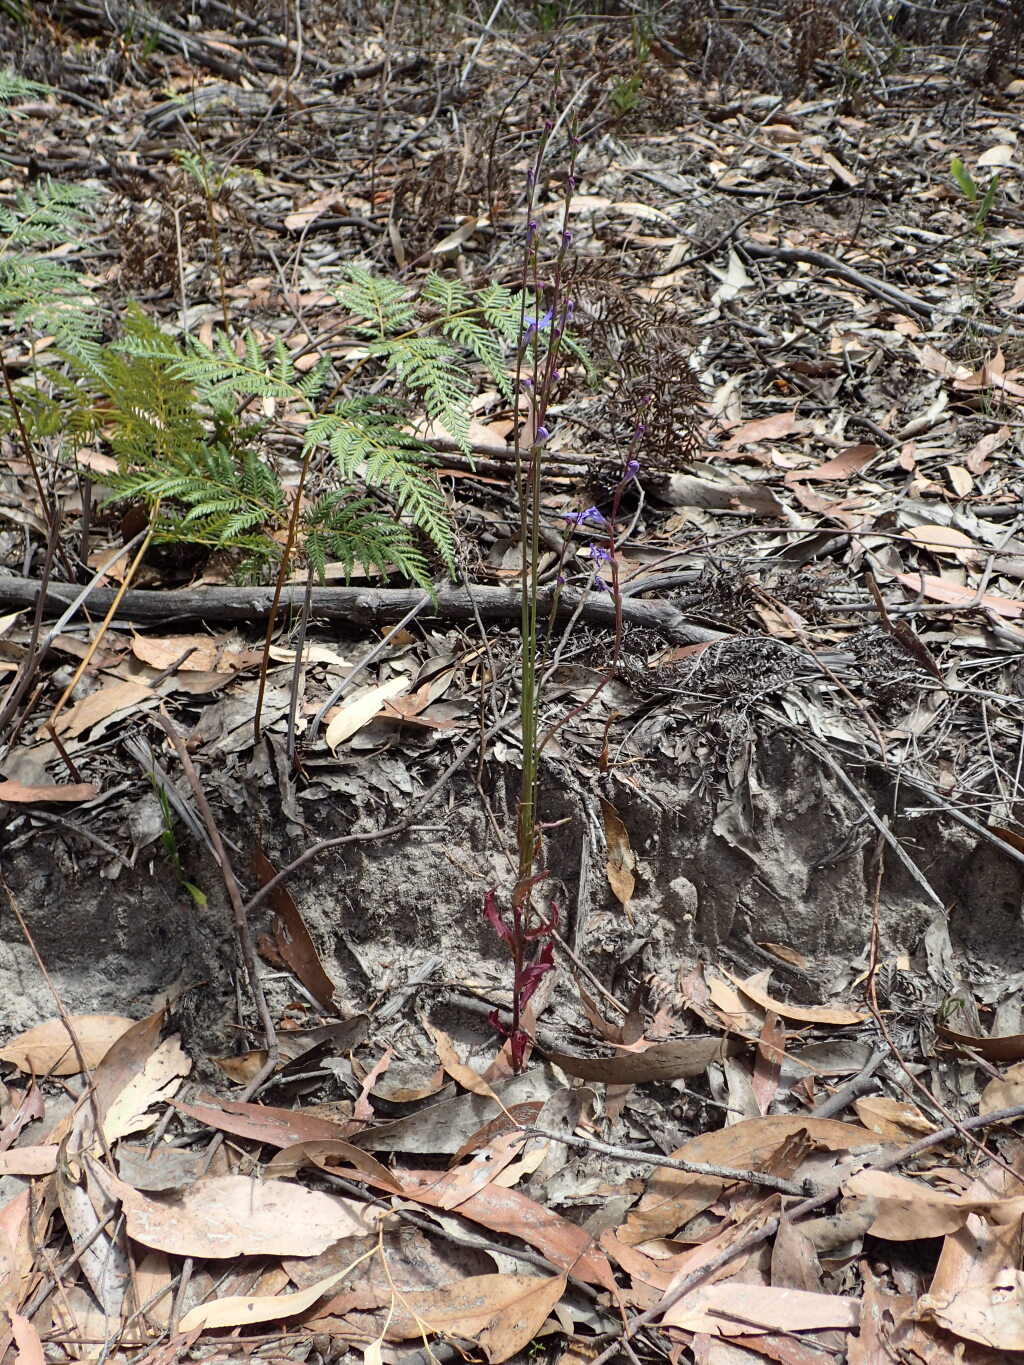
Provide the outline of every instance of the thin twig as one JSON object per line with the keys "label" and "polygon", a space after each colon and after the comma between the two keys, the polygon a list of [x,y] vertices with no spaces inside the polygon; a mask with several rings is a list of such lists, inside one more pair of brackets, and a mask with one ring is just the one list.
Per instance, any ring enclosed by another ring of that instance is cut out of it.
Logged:
{"label": "thin twig", "polygon": [[558,1133],[532,1125],[525,1125],[521,1130],[528,1136],[558,1142],[578,1150],[592,1151],[615,1160],[647,1164],[728,1181],[752,1184],[793,1196],[807,1196],[809,1189],[814,1187],[809,1182],[789,1180],[769,1173],[721,1166],[699,1162],[692,1162],[606,1143],[595,1139]]}
{"label": "thin twig", "polygon": [[268,1060],[241,1094],[247,1100],[275,1070],[279,1059],[279,1046],[259,973],[255,948],[239,886],[215,820],[183,739],[172,724],[162,706],[156,717],[174,747],[191,788],[217,859],[231,906],[235,932],[264,1034]]}

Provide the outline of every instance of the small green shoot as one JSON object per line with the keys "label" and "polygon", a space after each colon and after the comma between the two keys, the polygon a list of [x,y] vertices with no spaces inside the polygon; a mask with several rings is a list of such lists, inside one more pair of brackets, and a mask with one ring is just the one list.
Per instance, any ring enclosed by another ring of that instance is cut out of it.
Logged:
{"label": "small green shoot", "polygon": [[990,178],[983,191],[960,158],[953,156],[950,163],[951,174],[961,191],[975,209],[973,224],[975,231],[982,237],[985,233],[986,221],[995,202],[1000,182],[1000,173],[996,172]]}
{"label": "small green shoot", "polygon": [[160,804],[163,821],[163,827],[160,837],[160,841],[169,858],[176,880],[181,888],[188,892],[197,908],[205,909],[208,903],[205,893],[185,876],[177,841],[174,831],[170,807],[165,790],[151,777]]}

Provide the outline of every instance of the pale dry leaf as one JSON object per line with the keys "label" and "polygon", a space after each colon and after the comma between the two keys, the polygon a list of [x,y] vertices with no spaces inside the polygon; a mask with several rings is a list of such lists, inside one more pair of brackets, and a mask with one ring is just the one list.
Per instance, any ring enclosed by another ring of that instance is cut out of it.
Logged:
{"label": "pale dry leaf", "polygon": [[1008,1223],[1024,1215],[1024,1196],[1004,1199],[977,1199],[949,1194],[923,1182],[891,1172],[864,1167],[843,1183],[843,1192],[850,1195],[871,1197],[877,1200],[878,1212],[870,1227],[872,1235],[893,1241],[915,1241],[921,1238],[943,1236],[962,1227],[971,1213],[983,1213],[995,1223]]}
{"label": "pale dry leaf", "polygon": [[260,1182],[240,1175],[200,1179],[170,1200],[149,1197],[124,1185],[119,1186],[130,1236],[143,1245],[173,1254],[220,1259],[252,1255],[313,1256],[341,1238],[364,1236],[371,1232],[377,1216],[364,1204],[279,1181]]}
{"label": "pale dry leaf", "polygon": [[9,1314],[11,1325],[11,1330],[17,1350],[16,1358],[18,1365],[46,1365],[46,1358],[41,1340],[32,1321],[21,1313],[10,1309]]}
{"label": "pale dry leaf", "polygon": [[[795,1115],[749,1119],[696,1137],[669,1155],[684,1161],[728,1167],[735,1170],[762,1169],[784,1143],[804,1134],[813,1146],[830,1151],[846,1150],[873,1143],[874,1135],[859,1125]],[[716,1202],[728,1182],[720,1178],[665,1168],[653,1175],[638,1206],[630,1213],[618,1236],[631,1246],[674,1232]]]}
{"label": "pale dry leaf", "polygon": [[914,1104],[908,1101],[900,1101],[884,1096],[874,1096],[856,1100],[854,1106],[858,1117],[864,1125],[884,1138],[904,1142],[935,1131],[935,1127]]}
{"label": "pale dry leaf", "polygon": [[[941,577],[925,574],[895,573],[894,578],[916,594],[921,593],[925,598],[958,606],[964,606],[975,603],[977,595],[973,588],[961,585]],[[991,611],[1004,618],[1016,618],[1024,614],[1024,603],[989,593],[983,593],[978,604],[982,609]]]}
{"label": "pale dry leaf", "polygon": [[127,710],[147,700],[156,701],[157,693],[147,685],[129,681],[120,681],[102,687],[85,697],[58,718],[55,727],[62,738],[73,738],[119,712]]}
{"label": "pale dry leaf", "polygon": [[103,1121],[103,1129],[108,1142],[151,1127],[159,1117],[150,1111],[176,1093],[182,1078],[191,1073],[192,1061],[181,1047],[179,1035],[173,1035],[162,1041],[147,1060],[141,1072],[135,1075],[111,1104]]}
{"label": "pale dry leaf", "polygon": [[717,1336],[741,1336],[752,1332],[789,1332],[857,1327],[861,1305],[858,1300],[835,1295],[730,1281],[701,1285],[667,1310],[662,1319],[664,1324]]}
{"label": "pale dry leaf", "polygon": [[289,1294],[280,1294],[249,1296],[228,1296],[197,1306],[183,1316],[178,1327],[179,1332],[188,1332],[196,1328],[208,1329],[241,1326],[250,1323],[276,1322],[306,1311],[347,1273],[343,1270],[322,1279],[305,1289]]}
{"label": "pale dry leaf", "polygon": [[36,1177],[50,1174],[56,1169],[58,1148],[55,1144],[46,1143],[24,1147],[14,1148],[0,1154],[0,1177],[14,1175],[25,1177]]}
{"label": "pale dry leaf", "polygon": [[[38,1025],[21,1034],[0,1049],[0,1060],[10,1063],[23,1072],[39,1075],[71,1076],[83,1070],[77,1052],[62,1020],[55,1018]],[[80,1015],[71,1017],[70,1022],[82,1051],[82,1060],[87,1069],[92,1070],[98,1065],[113,1043],[133,1026],[136,1021],[117,1015]]]}
{"label": "pale dry leaf", "polygon": [[328,725],[325,735],[325,742],[333,753],[341,744],[374,719],[384,708],[386,702],[409,691],[409,680],[405,677],[395,677],[384,683],[376,685],[342,705],[334,714]]}
{"label": "pale dry leaf", "polygon": [[62,784],[52,784],[33,786],[28,786],[13,780],[0,781],[0,802],[24,804],[45,803],[75,803],[92,799],[100,790],[98,785],[90,783]]}
{"label": "pale dry leaf", "polygon": [[1024,1062],[1010,1067],[1002,1078],[991,1080],[983,1091],[979,1104],[979,1114],[983,1115],[1024,1104]]}
{"label": "pale dry leaf", "polygon": [[1001,1269],[995,1281],[990,1285],[970,1287],[956,1294],[947,1302],[936,1301],[931,1295],[923,1296],[916,1307],[918,1316],[931,1318],[956,1336],[985,1345],[996,1351],[1024,1352],[1024,1271],[1007,1266]]}

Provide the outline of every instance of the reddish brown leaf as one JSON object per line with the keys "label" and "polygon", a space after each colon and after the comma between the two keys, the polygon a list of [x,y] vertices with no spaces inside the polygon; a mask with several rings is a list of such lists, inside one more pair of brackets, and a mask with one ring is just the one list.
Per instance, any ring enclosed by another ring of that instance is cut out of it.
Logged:
{"label": "reddish brown leaf", "polygon": [[[299,911],[286,887],[282,884],[275,888],[268,898],[274,913],[273,930],[276,947],[281,957],[314,998],[328,1011],[334,1012],[334,987],[323,966],[311,937]],[[253,872],[262,887],[276,875],[276,870],[258,847],[252,854]]]}

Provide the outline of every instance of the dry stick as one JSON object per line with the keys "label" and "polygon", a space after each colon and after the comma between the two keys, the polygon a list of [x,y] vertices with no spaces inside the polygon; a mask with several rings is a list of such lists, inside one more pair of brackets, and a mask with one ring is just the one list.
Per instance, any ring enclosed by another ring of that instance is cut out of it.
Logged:
{"label": "dry stick", "polygon": [[606,1143],[602,1141],[573,1135],[560,1134],[532,1125],[524,1125],[521,1129],[526,1135],[558,1142],[578,1150],[593,1151],[615,1160],[647,1164],[720,1179],[732,1182],[742,1182],[760,1186],[796,1197],[806,1196],[814,1186],[805,1181],[790,1180],[767,1173],[688,1161]]}
{"label": "dry stick", "polygon": [[[635,1317],[627,1324],[625,1338],[633,1337],[639,1328],[650,1325],[705,1280],[737,1256],[761,1244],[777,1232],[780,1222],[779,1217],[773,1217],[690,1273],[656,1305]],[[905,1148],[865,1167],[869,1170],[888,1171],[963,1132],[993,1124],[1011,1122],[1024,1117],[1024,1104],[965,1120],[956,1126],[951,1125],[925,1137]],[[787,1210],[787,1220],[793,1221],[828,1204],[841,1192],[841,1184],[837,1184]],[[616,1341],[592,1361],[590,1365],[603,1365],[618,1349],[620,1342]],[[559,1142],[564,1140],[560,1135],[553,1135]]]}
{"label": "dry stick", "polygon": [[[126,594],[100,590],[94,594],[97,611],[113,605],[112,613],[135,620],[164,623],[177,618],[252,622],[280,608],[298,608],[305,594],[305,587],[285,587],[277,598],[272,587],[205,587],[201,589],[137,590]],[[397,620],[423,600],[422,588],[331,587],[312,589],[310,615],[360,625]],[[517,588],[476,586],[470,590],[454,586],[436,591],[436,602],[426,614],[429,620],[475,620],[478,612],[481,620],[500,622],[515,619],[521,610]],[[624,598],[621,605],[623,622],[660,631],[677,644],[708,643],[732,637],[728,631],[710,629],[693,623],[669,601],[640,601]],[[27,579],[0,579],[0,608],[34,606],[41,592],[38,581]],[[614,626],[616,606],[604,595],[588,595],[580,619],[591,623]],[[579,606],[580,587],[563,587],[559,590],[558,619],[570,618]],[[74,590],[63,584],[50,584],[46,592],[47,604],[66,605]],[[549,584],[538,593],[540,611],[549,612],[556,590]]]}
{"label": "dry stick", "polygon": [[242,1093],[242,1100],[248,1100],[275,1070],[279,1059],[278,1042],[259,974],[255,950],[239,886],[208,802],[184,742],[168,717],[165,709],[161,707],[156,717],[174,747],[192,790],[218,861],[231,906],[235,931],[259,1017],[263,1028],[268,1057],[264,1065]]}
{"label": "dry stick", "polygon": [[[874,279],[835,257],[824,253],[802,248],[773,246],[744,239],[736,241],[737,247],[751,259],[775,259],[787,264],[807,263],[830,275],[836,276],[897,309],[930,322],[935,311],[934,306],[912,296],[894,286]],[[1024,332],[975,322],[973,326],[987,335],[999,335],[1024,336]]]}

